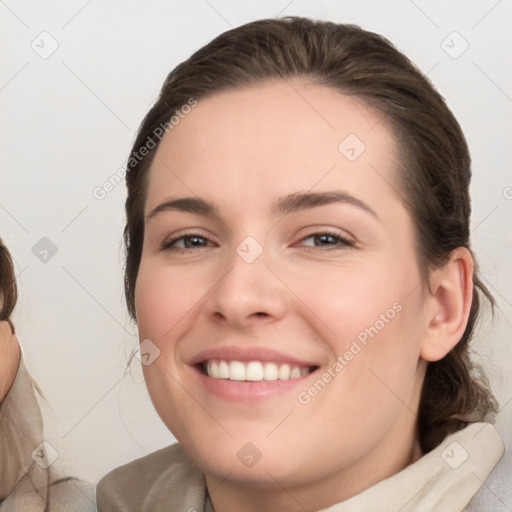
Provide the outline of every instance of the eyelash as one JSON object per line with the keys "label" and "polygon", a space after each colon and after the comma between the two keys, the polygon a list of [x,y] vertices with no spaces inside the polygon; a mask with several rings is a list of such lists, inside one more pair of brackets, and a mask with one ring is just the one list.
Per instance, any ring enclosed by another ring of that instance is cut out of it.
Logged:
{"label": "eyelash", "polygon": [[[340,242],[339,247],[333,247],[326,250],[340,250],[349,247],[354,247],[355,243],[347,238],[332,230],[326,229],[327,230],[312,233],[300,239],[302,241],[313,237],[328,236],[336,239]],[[190,232],[164,241],[160,250],[178,253],[184,253],[189,252],[193,248],[180,248],[174,247],[171,245],[180,240],[187,238],[200,238],[206,240],[208,239],[199,233]],[[311,251],[322,250],[321,247],[315,247],[305,246],[306,250]],[[195,246],[201,248],[205,248],[202,246]],[[327,244],[331,246],[335,244]]]}

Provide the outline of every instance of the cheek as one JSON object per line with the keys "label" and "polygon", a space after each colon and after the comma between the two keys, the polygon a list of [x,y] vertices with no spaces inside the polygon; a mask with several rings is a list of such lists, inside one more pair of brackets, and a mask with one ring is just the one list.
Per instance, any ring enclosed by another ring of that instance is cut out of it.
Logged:
{"label": "cheek", "polygon": [[[327,265],[312,274],[310,279],[300,281],[300,277],[296,278],[295,287],[301,299],[318,317],[326,327],[326,337],[333,340],[331,344],[338,351],[346,350],[346,343],[361,334],[362,339],[365,334],[365,329],[371,327],[377,322],[381,328],[381,315],[388,313],[385,319],[387,327],[390,318],[397,316],[392,306],[400,297],[400,290],[389,276],[384,271],[380,271],[375,264],[358,265],[360,266],[341,267]],[[299,277],[304,273],[298,273]]]}
{"label": "cheek", "polygon": [[[178,362],[176,358],[176,344],[174,340],[178,339],[184,327],[184,319],[197,299],[192,292],[190,285],[186,286],[184,279],[177,274],[143,259],[141,263],[135,289],[135,303],[140,341],[148,339],[157,346],[160,352],[151,364],[142,366],[144,377],[151,401],[164,423],[176,437],[183,437],[182,425],[194,421],[187,417],[187,397],[177,380],[171,377],[176,374]],[[183,417],[183,421],[176,422],[177,410]]]}
{"label": "cheek", "polygon": [[[388,323],[380,319],[376,321],[372,318],[361,332],[364,336],[356,337],[356,342],[362,349],[350,363],[353,367],[348,368],[346,386],[343,391],[352,395],[352,404],[355,409],[354,414],[364,414],[369,418],[368,428],[379,423],[391,425],[400,414],[407,413],[407,409],[414,410],[417,390],[418,368],[420,344],[420,338],[415,327],[415,316],[411,304],[399,303],[400,310],[392,319],[385,312],[383,318],[388,319]],[[365,343],[358,343],[360,339],[364,339]],[[368,404],[372,404],[369,411]]]}
{"label": "cheek", "polygon": [[194,304],[198,301],[201,291],[181,274],[164,267],[159,267],[143,260],[140,267],[135,290],[135,305],[140,339],[149,338],[157,344],[163,342],[163,338],[168,338],[171,332],[190,311]]}
{"label": "cheek", "polygon": [[416,294],[409,294],[412,287],[401,271],[385,270],[369,267],[336,272],[331,269],[330,275],[318,275],[316,279],[302,284],[301,297],[315,312],[326,327],[323,331],[331,353],[332,361],[342,361],[332,372],[342,378],[335,379],[338,392],[346,396],[374,397],[378,396],[387,402],[387,398],[393,399],[393,392],[404,398],[408,395],[414,382],[419,355],[421,338],[419,324],[421,305]]}

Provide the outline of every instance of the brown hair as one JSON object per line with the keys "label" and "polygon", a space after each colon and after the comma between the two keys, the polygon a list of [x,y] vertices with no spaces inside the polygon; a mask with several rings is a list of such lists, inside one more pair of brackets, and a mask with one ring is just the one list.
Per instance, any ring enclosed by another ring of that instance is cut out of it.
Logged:
{"label": "brown hair", "polygon": [[13,262],[10,254],[0,237],[0,321],[8,321],[11,327],[13,334],[15,333],[15,328],[10,318],[17,302],[18,295]]}
{"label": "brown hair", "polygon": [[[397,177],[401,196],[414,222],[418,263],[424,283],[428,281],[429,272],[446,262],[452,250],[461,246],[469,249],[470,196],[469,187],[471,175],[469,150],[459,124],[436,89],[408,58],[384,37],[358,27],[297,17],[255,21],[223,33],[176,67],[166,78],[157,101],[143,120],[131,153],[136,154],[158,127],[167,123],[174,111],[187,103],[190,98],[200,99],[223,90],[249,86],[275,80],[286,80],[297,77],[305,79],[310,83],[326,86],[355,97],[378,113],[396,134],[400,155]],[[479,278],[475,267],[473,300],[466,329],[459,343],[442,360],[428,363],[418,414],[418,427],[422,451],[427,452],[436,447],[448,433],[463,427],[470,419],[488,419],[497,411],[497,403],[481,370],[470,360],[469,345],[480,310],[480,294],[494,307],[494,299]],[[125,293],[130,316],[136,321],[134,295],[144,236],[144,209],[147,175],[158,144],[144,159],[131,159],[126,178],[128,193],[125,207],[127,218],[124,234],[126,254]]]}

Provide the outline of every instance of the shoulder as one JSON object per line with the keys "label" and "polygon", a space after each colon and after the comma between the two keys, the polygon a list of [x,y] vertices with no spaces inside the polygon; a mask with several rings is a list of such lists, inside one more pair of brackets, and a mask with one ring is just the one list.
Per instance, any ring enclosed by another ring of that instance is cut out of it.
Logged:
{"label": "shoulder", "polygon": [[41,475],[27,474],[20,481],[6,499],[1,502],[0,507],[1,512],[39,511],[44,509],[53,512],[96,512],[94,485],[79,479],[68,477],[55,480],[47,486],[41,484]]}
{"label": "shoulder", "polygon": [[[509,446],[504,455],[491,472],[478,492],[470,503],[470,507],[467,510],[471,512],[502,512],[506,510],[511,510],[505,504],[512,504],[512,480],[510,476],[512,473],[512,452]],[[509,440],[512,438],[509,426],[507,432],[503,432],[504,438]]]}
{"label": "shoulder", "polygon": [[91,483],[75,478],[67,477],[53,481],[49,487],[49,509],[53,512],[68,512],[72,510],[74,512],[96,512],[95,495],[95,487]]}
{"label": "shoulder", "polygon": [[149,510],[148,504],[157,501],[162,501],[169,505],[176,499],[175,492],[178,488],[181,494],[187,488],[199,493],[204,492],[204,476],[196,467],[183,449],[181,445],[177,443],[121,466],[113,470],[103,477],[98,484],[96,493],[98,512],[123,512]]}

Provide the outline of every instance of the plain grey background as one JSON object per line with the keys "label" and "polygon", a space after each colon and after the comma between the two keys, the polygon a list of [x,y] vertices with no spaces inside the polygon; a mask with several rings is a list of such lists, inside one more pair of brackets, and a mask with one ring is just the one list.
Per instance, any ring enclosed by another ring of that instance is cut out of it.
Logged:
{"label": "plain grey background", "polygon": [[465,132],[474,161],[472,239],[484,280],[498,301],[495,323],[486,319],[473,346],[487,370],[502,407],[496,424],[511,449],[512,426],[511,269],[512,237],[509,225],[512,217],[512,76],[510,58],[512,47],[512,4],[511,0],[447,1],[406,0],[386,1],[276,1],[192,0],[185,2],[76,0],[44,2],[7,0],[0,2],[1,73],[0,102],[2,112],[0,214],[1,234],[14,257],[21,297],[14,318],[28,368],[43,389],[49,404],[41,403],[47,424],[47,439],[59,452],[59,461],[67,472],[95,481],[112,468],[175,441],[154,412],[137,363],[125,374],[127,362],[137,343],[136,327],[128,321],[122,287],[124,205],[125,191],[123,182],[99,200],[93,192],[124,166],[140,122],[155,99],[166,75],[182,60],[223,31],[258,18],[297,15],[356,24],[386,36],[423,70],[445,97]]}

